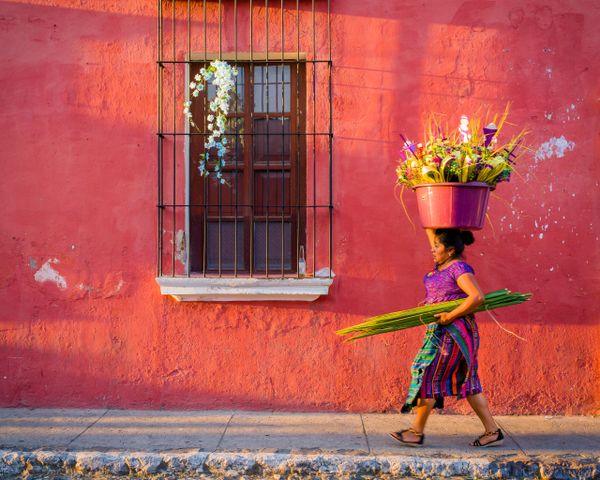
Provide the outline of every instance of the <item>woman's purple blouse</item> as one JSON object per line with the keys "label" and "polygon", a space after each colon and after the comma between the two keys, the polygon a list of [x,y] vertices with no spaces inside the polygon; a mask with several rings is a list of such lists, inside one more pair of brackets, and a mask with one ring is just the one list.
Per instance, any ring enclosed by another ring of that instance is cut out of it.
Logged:
{"label": "woman's purple blouse", "polygon": [[435,269],[425,275],[424,282],[426,293],[425,304],[439,303],[439,302],[464,298],[468,295],[460,289],[457,283],[457,279],[463,274],[468,273],[474,274],[473,268],[465,262],[459,261],[454,263],[442,270],[439,270],[436,264]]}

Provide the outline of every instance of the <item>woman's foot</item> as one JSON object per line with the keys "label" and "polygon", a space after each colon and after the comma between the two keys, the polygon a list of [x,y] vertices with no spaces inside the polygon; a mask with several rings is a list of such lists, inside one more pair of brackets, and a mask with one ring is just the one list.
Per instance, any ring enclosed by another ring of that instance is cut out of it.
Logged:
{"label": "woman's foot", "polygon": [[471,443],[471,446],[480,447],[485,447],[498,446],[503,444],[504,436],[501,430],[498,428],[497,430],[493,431],[486,432]]}
{"label": "woman's foot", "polygon": [[411,428],[405,430],[389,433],[392,437],[400,442],[405,445],[413,447],[419,447],[423,445],[424,437],[425,437],[424,433],[416,431],[416,430]]}

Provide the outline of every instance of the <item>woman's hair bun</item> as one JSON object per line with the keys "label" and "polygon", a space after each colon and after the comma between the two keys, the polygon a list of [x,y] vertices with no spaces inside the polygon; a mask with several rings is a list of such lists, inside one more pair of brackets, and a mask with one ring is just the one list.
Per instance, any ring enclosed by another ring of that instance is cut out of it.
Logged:
{"label": "woman's hair bun", "polygon": [[469,245],[473,244],[475,240],[472,232],[467,230],[464,230],[460,232],[460,236],[462,241],[464,245]]}

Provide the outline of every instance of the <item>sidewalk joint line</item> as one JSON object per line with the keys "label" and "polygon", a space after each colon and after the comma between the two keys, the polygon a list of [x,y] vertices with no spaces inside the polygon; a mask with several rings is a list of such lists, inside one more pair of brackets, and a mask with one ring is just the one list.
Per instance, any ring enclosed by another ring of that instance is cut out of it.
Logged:
{"label": "sidewalk joint line", "polygon": [[110,411],[110,409],[106,409],[104,413],[89,425],[81,432],[77,435],[71,440],[69,442],[66,447],[68,447],[91,428],[98,422],[103,418],[107,415],[106,414]]}
{"label": "sidewalk joint line", "polygon": [[230,417],[222,433],[217,445],[213,451],[214,454],[219,448],[221,444],[229,426],[235,414],[235,411]]}
{"label": "sidewalk joint line", "polygon": [[371,453],[371,449],[369,440],[367,435],[365,426],[362,414],[360,412],[359,414],[361,421],[363,433],[364,436],[366,441],[368,452],[369,456]]}

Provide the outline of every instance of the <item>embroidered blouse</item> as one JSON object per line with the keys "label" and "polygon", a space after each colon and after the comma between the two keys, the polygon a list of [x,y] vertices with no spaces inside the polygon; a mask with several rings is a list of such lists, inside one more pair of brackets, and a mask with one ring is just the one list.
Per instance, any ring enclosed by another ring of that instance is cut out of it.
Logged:
{"label": "embroidered blouse", "polygon": [[437,266],[431,271],[425,275],[424,282],[426,293],[425,304],[438,303],[444,301],[453,300],[466,297],[467,295],[458,285],[457,280],[462,274],[469,273],[474,274],[473,268],[464,261],[458,261],[453,263],[443,270],[439,270]]}

